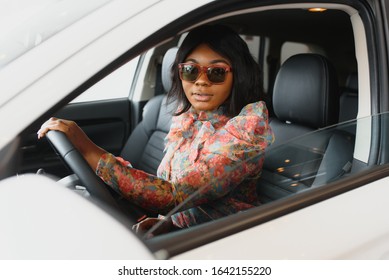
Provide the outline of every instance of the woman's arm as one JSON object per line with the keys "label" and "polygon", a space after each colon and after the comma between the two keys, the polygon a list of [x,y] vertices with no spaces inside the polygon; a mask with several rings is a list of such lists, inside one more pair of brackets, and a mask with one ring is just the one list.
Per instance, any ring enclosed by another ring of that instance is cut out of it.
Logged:
{"label": "woman's arm", "polygon": [[157,213],[166,213],[174,207],[176,203],[174,192],[174,187],[171,183],[156,176],[134,168],[126,161],[109,153],[107,153],[102,155],[97,165],[96,174],[107,184],[126,198],[132,202],[144,208]]}
{"label": "woman's arm", "polygon": [[139,170],[130,167],[129,163],[108,153],[103,149],[93,143],[78,125],[73,121],[51,118],[43,124],[37,133],[39,139],[45,136],[49,130],[55,130],[63,132],[80,152],[91,167],[107,184],[121,193],[136,204],[152,211],[161,212],[167,211],[174,207],[175,203],[173,195],[173,186],[168,182],[157,177]]}

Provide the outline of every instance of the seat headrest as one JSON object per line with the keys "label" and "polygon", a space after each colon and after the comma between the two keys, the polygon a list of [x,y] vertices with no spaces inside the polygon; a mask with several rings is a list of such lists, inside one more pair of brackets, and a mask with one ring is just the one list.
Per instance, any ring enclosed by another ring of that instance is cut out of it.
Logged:
{"label": "seat headrest", "polygon": [[316,54],[298,54],[289,58],[281,67],[277,75],[274,86],[273,97],[273,102],[274,112],[278,119],[282,121],[303,125],[315,128],[324,127],[338,122],[339,104],[339,96],[337,76],[334,69],[328,60],[323,56]]}
{"label": "seat headrest", "polygon": [[173,47],[168,50],[165,54],[162,63],[162,70],[161,68],[162,74],[162,82],[165,92],[169,91],[172,85],[172,77],[171,68],[175,60],[176,55],[178,50],[178,47]]}

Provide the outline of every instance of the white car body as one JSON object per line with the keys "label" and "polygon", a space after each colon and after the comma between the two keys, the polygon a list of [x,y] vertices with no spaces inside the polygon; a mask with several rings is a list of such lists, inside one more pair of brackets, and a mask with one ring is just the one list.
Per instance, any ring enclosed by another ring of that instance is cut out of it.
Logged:
{"label": "white car body", "polygon": [[[111,62],[152,34],[187,13],[212,2],[211,0],[186,1],[174,0],[150,0],[136,1],[118,0],[105,2],[98,8],[6,64],[0,71],[0,117],[1,121],[0,150],[12,141],[35,120],[64,99],[68,98],[68,94]],[[223,238],[168,258],[177,259],[389,259],[389,222],[384,213],[389,213],[389,178],[385,177],[363,186]],[[61,186],[54,180],[42,176],[30,174],[0,180],[0,259],[143,259],[164,258],[164,251],[151,252],[143,242],[114,218],[101,209]],[[366,95],[360,99],[360,117],[370,115],[369,81],[361,81],[361,88],[367,88]],[[364,136],[365,131],[359,130],[360,159],[365,161],[370,139]],[[362,37],[361,49],[367,48]],[[362,65],[367,58],[362,55],[360,61]],[[80,9],[86,4],[76,1]]]}
{"label": "white car body", "polygon": [[[283,259],[316,260],[343,259],[357,259],[361,260],[372,259],[388,259],[389,240],[388,236],[389,226],[383,214],[373,219],[376,213],[384,213],[388,210],[387,187],[388,179],[385,178],[356,190],[305,208],[237,234],[217,241],[207,245],[180,255],[174,258],[181,259],[279,259],[281,255]],[[368,200],[374,200],[374,204],[369,207],[363,207]],[[251,250],[242,250],[246,246]],[[364,227],[360,226],[363,220]],[[225,250],[227,243],[229,248]]]}

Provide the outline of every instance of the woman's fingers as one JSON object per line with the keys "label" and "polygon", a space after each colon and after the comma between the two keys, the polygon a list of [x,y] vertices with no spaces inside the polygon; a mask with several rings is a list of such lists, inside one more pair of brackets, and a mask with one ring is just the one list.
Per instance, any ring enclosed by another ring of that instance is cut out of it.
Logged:
{"label": "woman's fingers", "polygon": [[106,151],[94,144],[78,125],[73,121],[55,118],[51,118],[44,123],[43,123],[41,127],[37,133],[38,139],[44,137],[49,130],[56,130],[65,133],[69,140],[82,155],[94,171],[101,157]]}
{"label": "woman's fingers", "polygon": [[42,124],[41,128],[37,131],[38,139],[39,139],[45,136],[48,131],[51,130],[55,130],[65,132],[63,133],[68,134],[70,130],[70,126],[72,126],[72,121],[65,120],[59,119],[52,117],[44,123]]}
{"label": "woman's fingers", "polygon": [[43,123],[41,127],[37,132],[38,138],[39,139],[45,136],[48,131],[51,130],[56,130],[55,127],[54,122],[58,119],[52,118],[50,118],[50,119]]}
{"label": "woman's fingers", "polygon": [[148,231],[154,226],[158,223],[160,223],[158,227],[151,233],[144,237],[149,238],[150,238],[157,235],[167,233],[173,230],[174,227],[171,218],[165,219],[167,218],[146,218],[146,219],[134,225],[133,224],[132,230],[138,234],[140,233],[144,233]]}
{"label": "woman's fingers", "polygon": [[146,219],[134,225],[133,224],[132,230],[138,233],[144,232],[148,230],[158,222],[161,220],[157,218],[146,218]]}

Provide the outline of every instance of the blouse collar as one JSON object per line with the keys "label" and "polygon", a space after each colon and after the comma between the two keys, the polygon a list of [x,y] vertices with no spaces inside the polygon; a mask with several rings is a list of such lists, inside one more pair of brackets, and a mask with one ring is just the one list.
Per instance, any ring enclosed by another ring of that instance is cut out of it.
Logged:
{"label": "blouse collar", "polygon": [[212,125],[216,125],[221,122],[223,126],[229,119],[225,114],[226,110],[224,106],[220,106],[219,108],[214,110],[208,111],[203,111],[197,112],[192,106],[186,113],[182,114],[184,119],[185,118],[190,118],[194,120],[194,121],[198,121],[202,122],[207,121],[211,122]]}
{"label": "blouse collar", "polygon": [[221,106],[217,109],[210,111],[203,111],[197,112],[192,106],[188,111],[183,113],[180,115],[173,118],[173,122],[166,140],[172,142],[176,142],[180,138],[191,138],[194,132],[195,131],[199,131],[204,124],[211,129],[217,129],[222,126],[226,124],[230,118],[225,115],[225,108]]}

